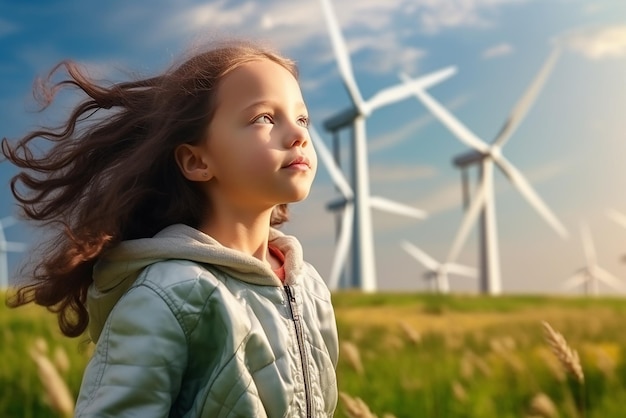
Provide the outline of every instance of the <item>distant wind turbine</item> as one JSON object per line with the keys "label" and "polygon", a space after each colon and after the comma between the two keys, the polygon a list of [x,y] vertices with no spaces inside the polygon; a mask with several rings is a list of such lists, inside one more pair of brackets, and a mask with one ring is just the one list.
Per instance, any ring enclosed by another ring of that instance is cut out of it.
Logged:
{"label": "distant wind turbine", "polygon": [[583,286],[585,294],[594,296],[598,294],[599,286],[599,282],[602,282],[616,290],[623,290],[623,285],[621,281],[613,275],[599,266],[597,263],[597,258],[594,244],[588,226],[583,223],[580,228],[585,260],[585,266],[578,271],[564,282],[564,287],[569,288]]}
{"label": "distant wind turbine", "polygon": [[10,242],[6,241],[6,237],[4,231],[4,229],[9,227],[17,223],[17,220],[11,216],[0,219],[0,289],[6,289],[9,285],[8,252],[21,252],[25,251],[27,247],[25,243]]}
{"label": "distant wind turbine", "polygon": [[[453,66],[412,81],[383,89],[367,100],[363,99],[356,83],[351,64],[348,50],[329,0],[321,0],[321,3],[341,77],[352,101],[352,106],[326,121],[324,125],[327,130],[333,133],[346,126],[352,126],[352,148],[353,168],[352,179],[354,183],[351,200],[353,203],[349,213],[352,231],[352,285],[366,292],[372,292],[377,290],[371,211],[372,206],[392,213],[405,215],[414,212],[413,208],[379,197],[370,196],[367,146],[365,120],[377,108],[408,98],[416,91],[425,89],[442,81],[454,74],[456,70]],[[342,253],[345,249],[338,244],[337,254]],[[348,215],[344,212],[344,222]],[[346,253],[348,244],[344,244]],[[345,227],[342,225],[340,235]],[[343,199],[348,200],[344,194]]]}
{"label": "distant wind turbine", "polygon": [[[340,169],[335,162],[330,152],[313,126],[311,125],[309,130],[313,145],[316,149],[318,157],[329,173],[333,182],[342,196],[341,205],[342,203],[343,212],[337,241],[337,245],[328,281],[329,287],[334,290],[338,288],[342,269],[347,258],[353,231],[354,199],[354,192]],[[369,200],[370,207],[384,210],[388,210],[387,206],[391,206],[396,208],[392,212],[419,219],[424,219],[427,215],[425,211],[397,203],[375,196],[371,196]],[[385,202],[381,206],[380,202]]]}
{"label": "distant wind turbine", "polygon": [[[519,192],[539,214],[561,237],[565,238],[568,234],[566,229],[542,200],[519,170],[501,153],[503,147],[524,118],[544,84],[558,57],[560,51],[555,48],[527,90],[513,109],[500,131],[491,144],[488,144],[473,133],[438,102],[423,90],[416,90],[415,95],[460,141],[474,150],[454,159],[454,164],[464,171],[469,166],[477,163],[480,167],[480,183],[467,210],[447,258],[446,264],[456,259],[478,214],[481,213],[482,219],[480,231],[481,249],[481,292],[489,294],[500,294],[502,289],[495,209],[495,202],[493,178],[495,165],[500,169]],[[463,183],[464,201],[467,201],[467,183]],[[402,73],[401,77],[406,83],[412,79]]]}
{"label": "distant wind turbine", "polygon": [[431,257],[419,248],[407,241],[401,243],[402,248],[410,255],[421,263],[427,270],[424,277],[430,282],[436,292],[445,294],[449,293],[450,289],[448,273],[451,273],[472,278],[477,278],[477,273],[476,269],[455,263],[440,263]]}

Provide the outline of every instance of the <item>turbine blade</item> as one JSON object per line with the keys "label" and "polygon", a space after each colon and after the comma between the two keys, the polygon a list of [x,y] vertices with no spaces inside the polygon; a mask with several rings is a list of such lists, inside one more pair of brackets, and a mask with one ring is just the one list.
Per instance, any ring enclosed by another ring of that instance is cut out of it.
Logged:
{"label": "turbine blade", "polygon": [[450,263],[446,265],[448,272],[472,278],[476,278],[478,276],[478,272],[476,268],[466,266],[455,263]]}
{"label": "turbine blade", "polygon": [[614,209],[608,209],[606,213],[608,217],[622,226],[626,228],[626,215]]}
{"label": "turbine blade", "polygon": [[382,211],[414,218],[419,219],[423,219],[427,217],[427,213],[422,210],[414,208],[410,206],[395,202],[385,198],[377,196],[370,196],[370,199],[369,199],[371,207]]}
{"label": "turbine blade", "polygon": [[[468,146],[482,152],[488,152],[489,146],[472,132],[462,123],[457,119],[442,105],[426,92],[422,90],[417,89],[412,92],[432,114],[449,130],[462,142]],[[400,74],[401,79],[406,82],[410,82],[411,78],[405,74]]]}
{"label": "turbine blade", "polygon": [[563,287],[568,289],[580,286],[584,284],[589,280],[588,276],[583,271],[576,273],[568,278],[563,284]]}
{"label": "turbine blade", "polygon": [[624,285],[622,281],[609,272],[598,266],[596,266],[595,273],[597,278],[602,281],[606,284],[614,289],[619,291],[624,289]]}
{"label": "turbine blade", "polygon": [[321,161],[326,168],[334,183],[344,197],[348,200],[353,198],[354,194],[348,182],[345,178],[342,172],[335,162],[334,158],[313,126],[311,125],[309,129],[310,136],[313,144]]}
{"label": "turbine blade", "polygon": [[344,209],[341,228],[337,242],[334,259],[333,260],[329,277],[329,288],[333,290],[337,289],[342,269],[345,265],[352,236],[353,230],[353,222],[354,208],[352,203],[347,203]]}
{"label": "turbine blade", "polygon": [[388,104],[406,99],[417,91],[421,91],[439,83],[455,74],[457,69],[454,67],[448,67],[443,69],[416,79],[408,80],[401,84],[386,88],[378,92],[365,103],[370,112]]}
{"label": "turbine blade", "polygon": [[334,13],[330,0],[321,0],[321,4],[329,32],[334,53],[338,63],[338,67],[345,86],[355,106],[360,110],[363,105],[363,100],[355,80],[353,70],[351,65],[349,53],[343,37],[341,33],[340,26]]}
{"label": "turbine blade", "polygon": [[531,84],[520,100],[514,107],[511,113],[496,137],[493,145],[503,146],[517,128],[536,99],[540,91],[544,85],[555,64],[560,52],[560,48],[554,48]]}
{"label": "turbine blade", "polygon": [[492,157],[506,176],[507,176],[512,183],[525,198],[529,203],[552,228],[563,238],[568,238],[568,233],[566,229],[542,200],[522,174],[502,155],[492,155]]}
{"label": "turbine blade", "polygon": [[438,269],[441,263],[439,263],[416,246],[407,241],[402,241],[401,244],[402,248],[410,255],[417,260],[428,269],[434,271]]}
{"label": "turbine blade", "polygon": [[580,228],[583,247],[586,262],[588,268],[595,268],[597,265],[597,258],[595,248],[591,234],[589,228],[585,223],[581,223]]}
{"label": "turbine blade", "polygon": [[477,217],[484,205],[487,193],[487,184],[485,180],[482,180],[465,214],[460,227],[454,240],[448,256],[444,264],[448,264],[457,258],[460,251],[466,239],[471,227],[476,220]]}

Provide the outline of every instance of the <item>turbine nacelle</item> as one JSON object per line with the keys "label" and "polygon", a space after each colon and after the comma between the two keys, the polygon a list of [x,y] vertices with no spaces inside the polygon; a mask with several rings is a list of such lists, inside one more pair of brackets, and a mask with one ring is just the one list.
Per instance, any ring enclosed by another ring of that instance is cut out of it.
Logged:
{"label": "turbine nacelle", "polygon": [[[425,91],[415,91],[415,95],[432,114],[455,136],[473,150],[454,159],[454,164],[459,167],[465,167],[472,164],[480,164],[482,175],[471,202],[463,219],[446,260],[448,262],[455,260],[469,233],[471,227],[481,212],[483,216],[482,229],[482,259],[485,263],[483,267],[483,287],[489,293],[496,294],[500,292],[500,273],[495,214],[493,174],[495,164],[518,191],[548,224],[563,238],[568,236],[567,230],[534,190],[523,174],[503,156],[502,148],[517,128],[529,110],[547,79],[560,53],[559,49],[555,47],[521,98],[514,107],[492,143],[488,144],[472,132],[443,106]],[[402,73],[399,77],[406,82],[410,82],[412,78]]]}

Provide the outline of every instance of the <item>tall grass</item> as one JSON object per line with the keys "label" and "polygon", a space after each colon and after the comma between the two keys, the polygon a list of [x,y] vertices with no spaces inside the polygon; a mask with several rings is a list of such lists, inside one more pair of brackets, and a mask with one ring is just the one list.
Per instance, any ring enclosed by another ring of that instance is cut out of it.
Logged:
{"label": "tall grass", "polygon": [[[472,296],[446,296],[411,294],[380,294],[338,293],[334,295],[339,330],[341,354],[338,369],[339,389],[342,393],[335,417],[465,417],[469,418],[580,417],[583,409],[587,418],[625,417],[626,381],[624,315],[626,311],[626,301],[618,299],[555,298],[532,296],[506,296],[495,298]],[[37,364],[28,352],[45,340],[44,353],[66,385],[70,396],[77,396],[82,371],[90,354],[90,347],[83,342],[62,337],[57,331],[54,316],[35,306],[12,310],[0,305],[0,417],[62,417],[64,413],[50,401],[50,391],[40,379]],[[580,390],[580,381],[566,369],[551,349],[542,326],[543,320],[567,338],[568,347],[575,348],[584,378],[584,390]]]}

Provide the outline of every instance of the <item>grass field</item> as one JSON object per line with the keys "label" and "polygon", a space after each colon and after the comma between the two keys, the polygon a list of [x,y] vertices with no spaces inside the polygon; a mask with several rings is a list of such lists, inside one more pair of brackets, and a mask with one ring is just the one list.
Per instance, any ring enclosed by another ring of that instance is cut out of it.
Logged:
{"label": "grass field", "polygon": [[[606,418],[626,416],[626,334],[625,330],[626,300],[603,298],[594,299],[527,296],[506,296],[495,298],[475,296],[443,296],[420,294],[377,294],[339,293],[334,296],[341,346],[338,374],[339,388],[343,394],[336,417],[367,417],[366,410],[379,417],[512,417],[589,417]],[[63,393],[44,385],[54,380],[55,370],[68,389],[70,400],[78,391],[82,370],[91,352],[91,346],[84,341],[62,337],[57,330],[54,316],[34,306],[12,310],[0,306],[0,417],[40,417],[63,416]],[[565,337],[569,346],[578,352],[584,375],[582,384],[561,364],[546,341],[542,321],[546,321]]]}

